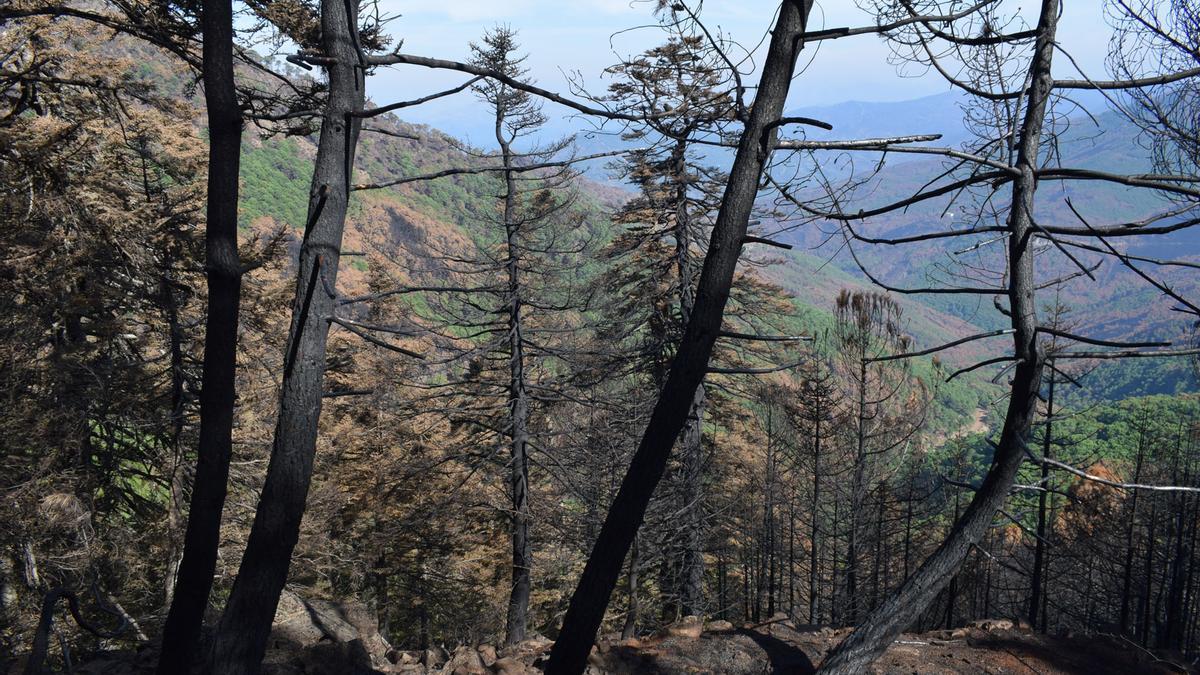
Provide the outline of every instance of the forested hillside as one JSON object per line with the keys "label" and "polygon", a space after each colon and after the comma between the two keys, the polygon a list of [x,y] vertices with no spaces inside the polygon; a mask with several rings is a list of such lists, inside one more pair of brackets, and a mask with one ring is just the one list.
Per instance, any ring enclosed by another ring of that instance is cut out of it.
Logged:
{"label": "forested hillside", "polygon": [[[897,654],[897,645],[958,644],[969,672],[986,672],[1003,645],[1050,664],[1112,649],[1114,664],[1187,669],[1200,648],[1200,400],[1196,393],[1196,124],[1197,26],[1185,3],[1114,4],[1111,72],[1079,79],[1054,60],[1059,1],[1043,0],[1033,14],[1004,2],[871,2],[875,26],[811,30],[812,2],[783,1],[756,57],[704,22],[698,4],[646,6],[654,44],[607,69],[602,92],[534,83],[517,29],[483,26],[462,63],[403,52],[403,23],[359,2],[19,2],[0,4],[0,453],[0,666],[13,672],[356,672],[865,672],[873,661],[924,673],[929,651]],[[788,96],[796,65],[825,40],[884,39],[897,59],[930,68],[959,93],[898,103],[803,106]],[[430,126],[405,123],[405,110],[450,95],[484,119],[493,136],[464,142]],[[368,85],[380,68],[430,67],[456,73],[461,86],[400,102]],[[604,140],[555,136],[560,107],[605,128]]]}

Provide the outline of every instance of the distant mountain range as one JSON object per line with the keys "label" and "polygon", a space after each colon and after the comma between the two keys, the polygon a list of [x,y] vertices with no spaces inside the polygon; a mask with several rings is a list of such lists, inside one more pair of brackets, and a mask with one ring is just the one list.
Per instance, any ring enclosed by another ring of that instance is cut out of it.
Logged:
{"label": "distant mountain range", "polygon": [[[1110,339],[1190,340],[1194,329],[1184,316],[1171,310],[1173,303],[1113,258],[1075,250],[1074,255],[1088,266],[1103,261],[1099,268],[1064,285],[1057,296],[1073,309],[1071,319],[1077,332]],[[833,124],[833,131],[805,127],[801,132],[811,140],[852,139],[935,133],[943,137],[930,145],[960,147],[974,138],[964,122],[966,99],[950,92],[901,102],[846,102],[832,105],[795,108],[785,114],[815,118]],[[1090,111],[1068,104],[1059,107],[1057,161],[1062,166],[1128,174],[1150,172],[1149,152],[1137,128],[1095,94],[1074,97]],[[1168,210],[1172,205],[1162,194],[1098,181],[1042,182],[1036,202],[1039,221],[1049,225],[1080,225],[1067,205],[1067,198],[1094,225],[1134,221]],[[948,265],[960,261],[997,268],[1004,244],[985,245],[966,255],[953,253],[989,239],[979,235],[903,247],[856,245],[861,260],[879,277],[898,286],[927,286],[930,278],[949,279]],[[806,271],[779,275],[801,297],[825,302],[835,277],[841,283],[868,283],[845,249],[835,223],[819,222],[788,230],[781,236],[798,247],[791,264]],[[945,158],[893,153],[885,157],[880,171],[845,198],[857,210],[886,204],[914,194],[952,166]],[[1187,362],[1103,363],[1093,379],[1106,382],[1097,390],[1107,398],[1195,389],[1195,376]],[[872,218],[856,227],[873,236],[894,236],[969,226],[975,221],[972,199],[961,196],[952,207],[949,197],[930,200],[898,212]],[[948,315],[981,331],[1008,324],[987,298],[944,295],[907,296],[906,301],[926,309],[909,313],[924,323]],[[1186,230],[1168,236],[1113,240],[1114,247],[1144,256],[1200,262],[1200,231]],[[1200,298],[1200,281],[1192,268],[1151,268],[1145,270],[1187,296]],[[1048,244],[1041,254],[1047,279],[1076,272],[1076,265]],[[847,153],[831,153],[822,160],[825,176],[836,183],[849,177]],[[585,153],[621,147],[619,137],[599,136],[581,139]],[[878,152],[854,155],[852,164],[860,177],[881,161]],[[706,155],[715,165],[729,162],[732,153],[718,151]],[[803,197],[818,199],[822,192],[811,185],[797,188]],[[1002,189],[993,206],[1004,207]]]}
{"label": "distant mountain range", "polygon": [[[358,194],[356,214],[347,230],[346,250],[381,252],[419,279],[427,251],[472,245],[496,187],[488,176],[461,176]],[[1064,287],[1061,299],[1076,308],[1077,331],[1104,337],[1179,339],[1191,328],[1132,272],[1109,260],[1094,272],[1095,280],[1082,277]],[[795,294],[797,306],[817,325],[828,325],[835,294],[840,287],[871,287],[846,253],[832,223],[810,223],[780,235],[796,246],[784,263],[764,272]],[[812,138],[853,138],[916,133],[943,133],[938,145],[956,145],[968,138],[956,97],[947,94],[894,103],[851,102],[789,111],[831,122],[834,132],[807,131]],[[313,150],[308,139],[254,139],[248,142],[244,168],[244,223],[260,228],[274,220],[300,227],[307,188],[307,167]],[[416,133],[420,140],[410,141],[370,135],[360,151],[360,183],[480,162],[459,150],[455,140],[431,127],[415,127],[393,119],[396,130]],[[1111,112],[1075,118],[1062,136],[1063,164],[1128,173],[1146,170],[1145,151],[1138,146],[1137,130]],[[1095,182],[1066,185],[1046,182],[1038,194],[1039,217],[1058,224],[1075,222],[1063,201],[1068,195],[1084,213],[1102,224],[1143,217],[1165,208],[1165,201],[1132,189]],[[914,338],[925,347],[1003,324],[988,298],[964,300],[962,296],[907,296],[902,299]],[[923,285],[930,275],[941,275],[954,250],[971,246],[980,238],[906,248],[857,246],[860,257],[875,273],[892,283]],[[1100,397],[1117,398],[1134,394],[1166,393],[1194,387],[1194,378],[1186,363],[1106,364],[1095,378]],[[942,159],[889,156],[879,173],[857,191],[864,208],[911,194],[946,168]],[[899,213],[872,219],[861,227],[872,235],[895,235],[968,225],[962,208],[946,209],[946,200],[932,200]],[[604,215],[629,194],[615,183],[586,181],[581,189],[593,207],[588,226],[600,232],[608,228]],[[1200,261],[1200,236],[1186,232],[1136,246],[1136,252]],[[350,287],[366,284],[371,258],[351,257],[342,279]],[[580,138],[580,154],[619,147],[625,142],[614,134]],[[1193,269],[1168,272],[1163,279],[1187,294],[1199,290]],[[950,365],[963,365],[983,355],[988,345],[976,344],[945,354]],[[1071,273],[1075,266],[1054,250],[1045,250],[1045,265],[1057,274]],[[995,245],[981,247],[973,254],[980,263],[1001,252]]]}

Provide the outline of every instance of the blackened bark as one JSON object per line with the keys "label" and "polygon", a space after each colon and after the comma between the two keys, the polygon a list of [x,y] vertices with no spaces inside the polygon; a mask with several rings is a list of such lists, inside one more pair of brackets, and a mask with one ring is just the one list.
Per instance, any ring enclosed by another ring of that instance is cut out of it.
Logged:
{"label": "blackened bark", "polygon": [[513,152],[502,130],[506,112],[502,104],[496,108],[495,133],[502,151],[505,185],[503,213],[507,251],[506,271],[508,276],[506,298],[507,302],[510,376],[508,405],[510,414],[512,460],[510,470],[512,569],[512,584],[507,610],[505,644],[510,645],[523,641],[526,636],[531,585],[532,547],[529,535],[528,466],[528,434],[529,400],[526,385],[522,323],[521,249],[518,241],[520,222],[516,209],[516,179],[512,170]]}
{"label": "blackened bark", "polygon": [[[1039,624],[1039,616],[1042,600],[1046,554],[1047,520],[1047,500],[1049,485],[1049,465],[1043,463],[1041,471],[1041,484],[1042,490],[1039,494],[1034,562],[1031,577],[1031,588],[1027,616],[1030,626],[1035,629],[1045,630],[1044,624]],[[1052,455],[1052,443],[1055,390],[1055,375],[1051,370],[1048,386],[1046,424],[1043,439],[1043,456],[1049,459]]]}
{"label": "blackened bark", "polygon": [[280,407],[269,466],[245,553],[215,638],[212,672],[233,675],[257,673],[264,653],[269,632],[297,540],[311,478],[321,406],[328,331],[335,306],[337,269],[350,189],[351,169],[360,126],[358,115],[364,103],[363,68],[357,42],[357,0],[321,0],[322,48],[331,61],[327,66],[329,91],[322,123],[310,197],[308,219],[299,257],[297,285],[285,358]]}
{"label": "blackened bark", "polygon": [[847,561],[845,585],[847,600],[846,616],[848,624],[855,624],[858,619],[859,600],[858,583],[858,539],[861,527],[862,511],[865,505],[866,495],[866,472],[868,457],[866,445],[867,437],[866,425],[868,416],[866,391],[867,387],[867,340],[864,336],[859,342],[860,351],[858,355],[859,369],[857,384],[858,394],[856,413],[856,455],[851,490],[850,519],[847,543]]}
{"label": "blackened bark", "polygon": [[170,360],[171,384],[171,424],[167,444],[171,450],[170,487],[167,515],[167,558],[164,579],[164,609],[169,612],[182,555],[184,530],[186,526],[184,507],[185,497],[184,455],[181,444],[185,418],[183,331],[180,321],[176,282],[173,273],[176,262],[170,246],[164,255],[160,280],[160,291],[167,327],[168,352]]}
{"label": "blackened bark", "polygon": [[1152,620],[1153,570],[1157,517],[1157,501],[1152,501],[1147,534],[1144,567],[1143,591],[1140,604],[1138,640],[1144,647],[1149,645],[1151,618]]}
{"label": "blackened bark", "polygon": [[822,412],[818,409],[814,416],[815,422],[813,436],[813,479],[812,498],[810,506],[810,519],[809,592],[809,623],[814,625],[819,623],[819,527],[820,489],[821,479],[820,464],[821,444],[821,432],[820,425]]}
{"label": "blackened bark", "polygon": [[210,139],[206,210],[206,268],[208,297],[203,364],[198,455],[182,555],[164,631],[157,673],[164,675],[186,672],[196,651],[217,560],[221,518],[227,491],[235,400],[235,379],[238,321],[242,268],[238,257],[237,218],[241,134],[243,121],[236,95],[233,62],[232,0],[205,0],[202,11],[203,75]]}
{"label": "blackened bark", "polygon": [[705,391],[702,384],[696,388],[691,407],[681,434],[681,446],[683,481],[682,495],[684,500],[682,551],[680,575],[680,608],[683,615],[702,615],[704,605],[704,562],[703,557],[705,540],[703,506],[703,464],[702,429],[705,406]]}
{"label": "blackened bark", "polygon": [[[1126,553],[1123,569],[1122,594],[1122,601],[1119,619],[1119,623],[1122,633],[1127,635],[1131,634],[1129,623],[1130,605],[1132,598],[1132,588],[1134,561],[1136,547],[1135,534],[1139,491],[1134,490],[1131,498],[1130,511],[1126,526]],[[1146,426],[1140,429],[1133,482],[1140,482],[1144,459],[1146,440]],[[1147,423],[1143,416],[1143,424]]]}
{"label": "blackened bark", "polygon": [[[687,416],[680,438],[683,481],[683,529],[679,600],[681,613],[686,616],[702,614],[704,582],[703,454],[702,441],[706,393],[702,382],[694,392],[692,407]],[[693,243],[696,235],[689,210],[689,179],[686,150],[688,142],[681,140],[676,143],[672,158],[675,186],[675,222],[676,262],[678,277],[681,315],[685,325],[689,321],[695,305],[696,262],[694,258]]]}
{"label": "blackened bark", "polygon": [[570,674],[582,672],[630,545],[644,517],[648,501],[661,478],[671,450],[686,420],[697,389],[704,377],[718,335],[764,165],[776,141],[775,122],[780,118],[799,51],[812,0],[787,0],[782,3],[763,70],[757,97],[739,143],[698,284],[695,307],[638,449],[607,516],[572,599],[548,663],[547,673]]}
{"label": "blackened bark", "polygon": [[[1175,517],[1172,522],[1170,539],[1173,543],[1173,555],[1170,556],[1167,567],[1168,589],[1164,631],[1165,635],[1160,640],[1161,645],[1169,649],[1180,650],[1184,640],[1183,628],[1185,621],[1183,616],[1187,561],[1190,556],[1187,537],[1187,524],[1188,510],[1185,495],[1180,494],[1174,498]],[[1172,475],[1172,485],[1186,485],[1190,482],[1185,469],[1182,476],[1176,468]],[[1179,447],[1176,452],[1176,464],[1178,465],[1183,448]]]}
{"label": "blackened bark", "polygon": [[1037,316],[1032,238],[1034,197],[1041,139],[1053,81],[1051,71],[1059,7],[1059,0],[1042,0],[1034,55],[1030,67],[1029,100],[1022,123],[1016,167],[1020,174],[1014,181],[1008,224],[1009,297],[1016,363],[1004,423],[990,471],[962,516],[958,519],[946,540],[911,577],[869,614],[863,623],[828,656],[818,672],[826,675],[858,673],[884,652],[893,640],[927,608],[961,565],[973,545],[979,541],[1006,500],[1025,453],[1042,377],[1042,360],[1037,343]]}
{"label": "blackened bark", "polygon": [[623,626],[621,635],[622,639],[628,639],[636,636],[636,631],[639,612],[639,596],[638,591],[639,581],[638,577],[639,567],[639,539],[635,536],[629,556],[629,569],[627,578],[628,594],[628,604],[626,617]]}
{"label": "blackened bark", "polygon": [[773,418],[774,414],[774,398],[768,398],[767,417],[766,470],[761,571],[760,577],[765,585],[766,599],[766,616],[769,618],[774,616],[776,609],[776,586],[775,563],[776,554],[775,525],[776,456]]}

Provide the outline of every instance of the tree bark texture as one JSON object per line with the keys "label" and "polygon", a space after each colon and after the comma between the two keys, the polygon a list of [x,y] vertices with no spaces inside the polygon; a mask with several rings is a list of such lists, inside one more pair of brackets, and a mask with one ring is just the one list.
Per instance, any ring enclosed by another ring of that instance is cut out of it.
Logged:
{"label": "tree bark texture", "polygon": [[363,56],[357,41],[358,3],[354,0],[321,0],[322,47],[328,59],[329,92],[323,116],[309,204],[308,219],[300,251],[297,285],[284,363],[279,414],[267,474],[241,566],[215,637],[212,670],[227,675],[258,673],[280,594],[287,578],[291,555],[297,542],[312,473],[321,407],[328,331],[335,307],[337,270],[350,190],[351,169],[360,125],[358,115],[364,105]]}
{"label": "tree bark texture", "polygon": [[242,274],[237,242],[240,150],[243,121],[237,98],[234,78],[232,0],[205,0],[202,10],[203,55],[203,80],[210,138],[206,207],[206,268],[208,297],[201,391],[198,455],[182,552],[163,635],[162,650],[157,672],[162,675],[185,672],[195,655],[217,561],[221,518],[227,491],[235,401],[235,377],[241,278]]}

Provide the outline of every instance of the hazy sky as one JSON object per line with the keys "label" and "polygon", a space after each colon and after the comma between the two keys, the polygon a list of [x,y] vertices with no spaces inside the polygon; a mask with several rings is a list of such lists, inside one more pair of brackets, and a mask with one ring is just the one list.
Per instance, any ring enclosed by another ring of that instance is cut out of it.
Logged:
{"label": "hazy sky", "polygon": [[[545,88],[566,91],[566,73],[578,73],[595,93],[603,91],[602,71],[623,56],[637,53],[662,41],[664,35],[655,28],[629,29],[653,23],[650,2],[623,0],[381,0],[384,11],[396,17],[388,32],[404,41],[404,52],[456,60],[467,59],[468,43],[496,24],[507,24],[518,31],[532,77]],[[802,63],[811,62],[793,86],[788,106],[823,105],[850,100],[871,101],[906,100],[949,90],[937,76],[908,71],[903,78],[888,61],[889,49],[875,36],[861,36],[824,42],[802,55]],[[1090,72],[1100,74],[1109,34],[1103,15],[1104,0],[1065,0],[1059,40]],[[778,0],[706,0],[702,16],[711,30],[719,29],[746,46],[758,45],[773,21]],[[466,76],[414,67],[381,68],[368,87],[371,98],[380,103],[418,96],[459,84]],[[457,97],[403,112],[402,118],[435,126],[457,135],[477,136],[486,123],[486,112],[479,109],[465,92]],[[868,25],[874,22],[851,0],[819,0],[812,17],[813,28]],[[1027,11],[1036,11],[1037,0],[1015,2]],[[1067,69],[1056,69],[1064,75],[1075,75]]]}

